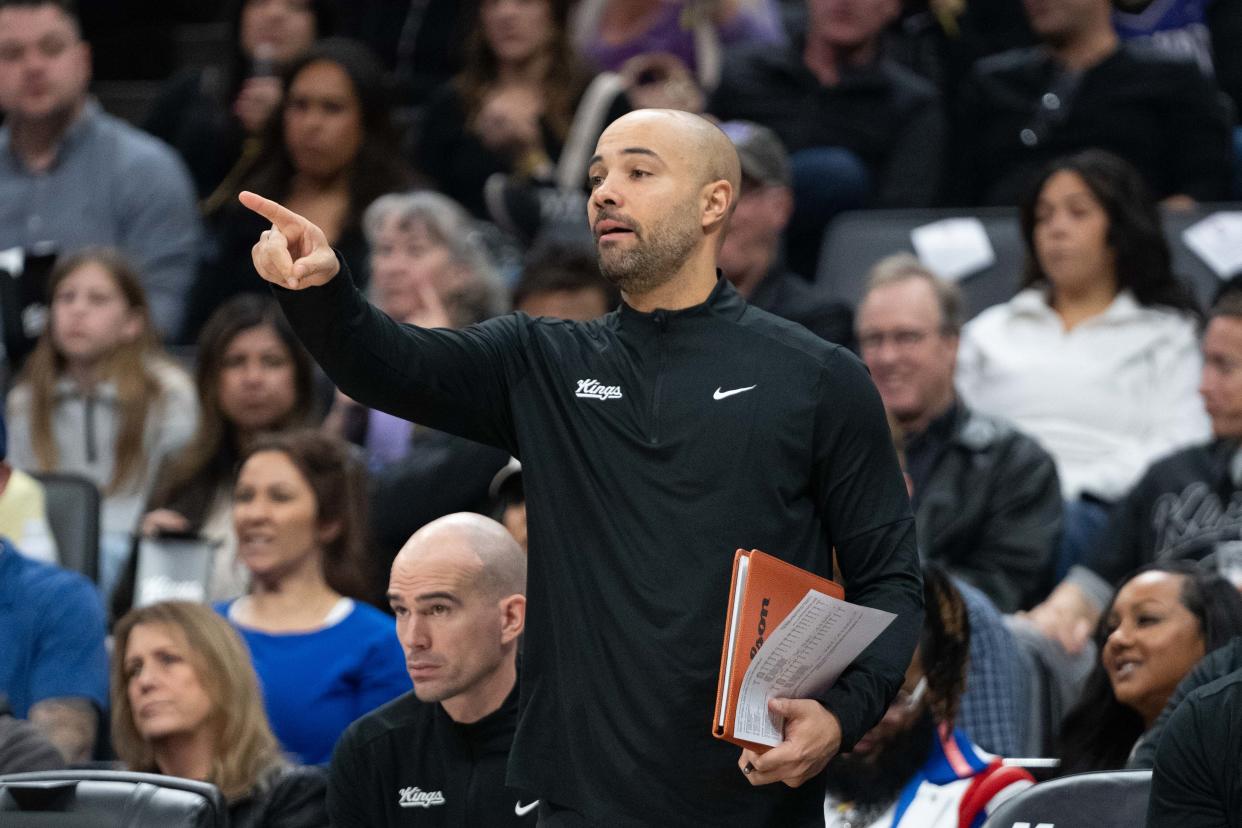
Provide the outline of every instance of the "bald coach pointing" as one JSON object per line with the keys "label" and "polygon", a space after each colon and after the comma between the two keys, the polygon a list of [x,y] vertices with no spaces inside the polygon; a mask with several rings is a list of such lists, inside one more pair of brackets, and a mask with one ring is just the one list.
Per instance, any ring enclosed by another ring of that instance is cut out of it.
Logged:
{"label": "bald coach pointing", "polygon": [[[303,342],[342,391],[365,405],[507,450],[523,462],[530,550],[519,722],[509,761],[508,784],[539,798],[540,825],[822,825],[822,768],[879,720],[902,681],[922,620],[921,586],[909,506],[877,392],[853,355],[745,302],[716,269],[716,257],[737,192],[740,165],[728,137],[702,118],[679,112],[643,109],[620,118],[603,132],[586,174],[591,188],[587,219],[596,238],[601,272],[623,292],[621,307],[597,321],[575,323],[510,314],[458,331],[401,326],[367,304],[318,227],[275,203],[246,192],[241,201],[273,222],[253,249],[256,269],[270,283]],[[710,729],[733,552],[754,547],[826,575],[835,549],[850,600],[897,614],[896,620],[821,699],[773,701],[786,718],[785,741],[760,757],[711,738]]]}

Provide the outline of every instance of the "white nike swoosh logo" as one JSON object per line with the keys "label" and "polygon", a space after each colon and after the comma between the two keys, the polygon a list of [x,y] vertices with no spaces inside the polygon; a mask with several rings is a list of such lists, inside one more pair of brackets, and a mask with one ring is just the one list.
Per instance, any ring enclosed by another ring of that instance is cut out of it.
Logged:
{"label": "white nike swoosh logo", "polygon": [[718,401],[734,395],[742,393],[753,389],[757,387],[757,385],[753,385],[748,387],[734,389],[727,391],[722,391],[719,386],[713,394],[713,399]]}
{"label": "white nike swoosh logo", "polygon": [[541,800],[536,800],[524,806],[523,806],[519,800],[515,805],[515,814],[518,816],[524,816],[536,808],[539,804]]}

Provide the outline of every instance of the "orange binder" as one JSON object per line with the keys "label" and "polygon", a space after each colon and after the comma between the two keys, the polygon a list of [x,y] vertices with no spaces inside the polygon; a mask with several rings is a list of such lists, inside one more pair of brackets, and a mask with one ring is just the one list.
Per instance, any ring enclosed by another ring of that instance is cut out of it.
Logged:
{"label": "orange binder", "polygon": [[720,666],[715,713],[712,722],[713,736],[761,753],[771,747],[733,737],[739,689],[746,671],[765,639],[812,589],[844,601],[844,591],[841,585],[757,550],[749,551],[738,549],[735,554]]}

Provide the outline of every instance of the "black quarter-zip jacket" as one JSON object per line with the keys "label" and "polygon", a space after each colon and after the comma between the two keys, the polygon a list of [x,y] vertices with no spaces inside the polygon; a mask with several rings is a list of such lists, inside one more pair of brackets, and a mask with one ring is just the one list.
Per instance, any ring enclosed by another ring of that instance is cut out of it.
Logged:
{"label": "black quarter-zip jacket", "polygon": [[505,785],[506,765],[517,720],[518,690],[515,686],[500,708],[472,724],[455,723],[439,703],[424,703],[411,691],[359,719],[344,732],[334,751],[329,778],[327,800],[332,828],[386,828],[390,826],[442,826],[446,828],[501,828],[505,826],[534,828],[537,818],[535,800]]}
{"label": "black quarter-zip jacket", "polygon": [[509,784],[606,825],[813,825],[822,823],[822,784],[751,786],[737,768],[739,748],[710,736],[733,552],[755,547],[821,574],[830,574],[834,546],[850,601],[897,613],[897,619],[820,700],[839,717],[846,750],[878,720],[902,681],[922,622],[921,582],[910,509],[879,397],[862,364],[847,351],[746,303],[722,277],[704,303],[684,310],[643,313],[626,306],[587,324],[509,314],[459,331],[424,329],[395,323],[366,302],[343,271],[324,287],[276,293],[298,336],[342,391],[365,405],[507,450],[522,460],[530,547],[520,719],[509,763]]}

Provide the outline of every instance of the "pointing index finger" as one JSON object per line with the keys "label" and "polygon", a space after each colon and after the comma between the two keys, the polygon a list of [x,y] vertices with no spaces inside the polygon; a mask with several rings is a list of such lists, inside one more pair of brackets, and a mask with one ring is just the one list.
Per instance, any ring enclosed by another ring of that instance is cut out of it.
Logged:
{"label": "pointing index finger", "polygon": [[244,191],[239,194],[239,201],[246,207],[272,222],[275,228],[280,225],[295,224],[301,222],[303,218],[276,202],[249,191]]}

